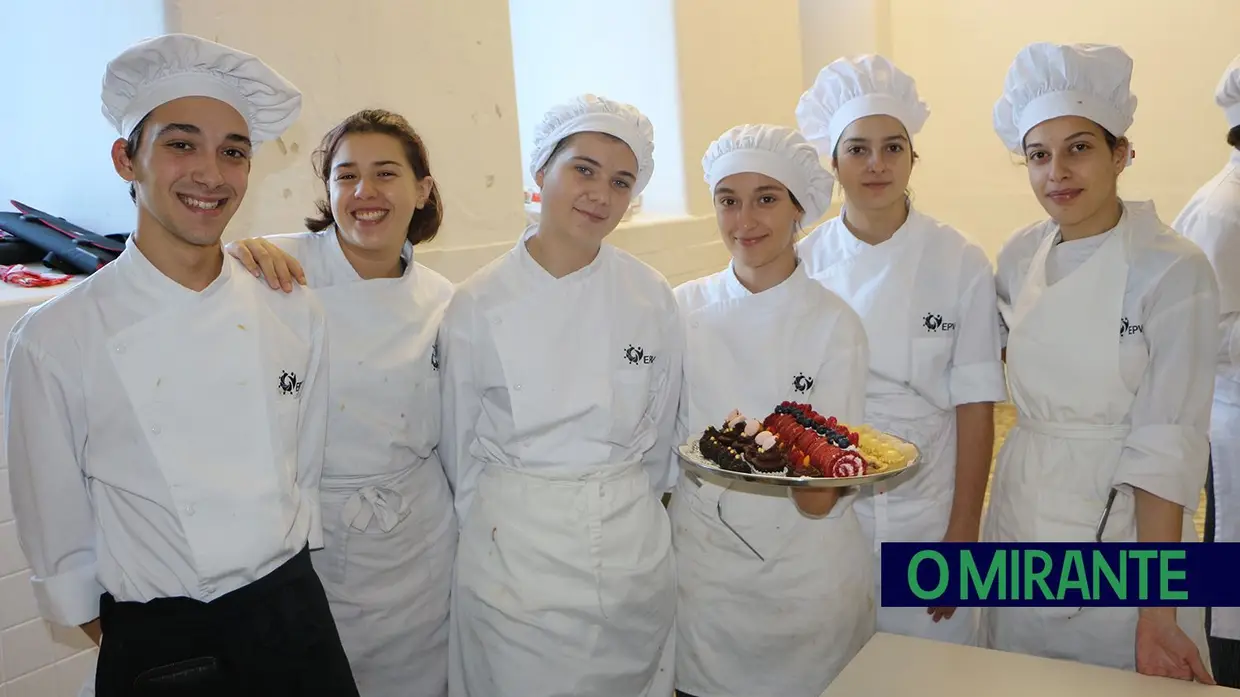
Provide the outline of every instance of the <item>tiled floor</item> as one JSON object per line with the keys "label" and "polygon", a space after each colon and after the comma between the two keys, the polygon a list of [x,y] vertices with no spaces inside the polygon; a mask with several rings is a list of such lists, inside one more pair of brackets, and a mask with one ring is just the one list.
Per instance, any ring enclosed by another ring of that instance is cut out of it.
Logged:
{"label": "tiled floor", "polygon": [[[996,456],[1008,431],[1016,420],[1015,408],[1010,404],[1003,404],[996,408],[995,418],[996,436],[994,452]],[[1196,512],[1195,521],[1199,540],[1203,534],[1204,520],[1206,507],[1204,490],[1203,490],[1200,504]],[[987,494],[987,504],[989,500],[989,488]]]}

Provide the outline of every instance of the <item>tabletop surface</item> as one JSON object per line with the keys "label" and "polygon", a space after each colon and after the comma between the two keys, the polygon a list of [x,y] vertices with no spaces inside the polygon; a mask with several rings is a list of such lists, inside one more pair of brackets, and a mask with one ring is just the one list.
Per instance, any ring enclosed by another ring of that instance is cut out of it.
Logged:
{"label": "tabletop surface", "polygon": [[907,695],[930,697],[984,696],[990,697],[1111,697],[1239,697],[1240,690],[1141,675],[1127,671],[894,635],[879,632],[835,680],[822,697],[900,697]]}

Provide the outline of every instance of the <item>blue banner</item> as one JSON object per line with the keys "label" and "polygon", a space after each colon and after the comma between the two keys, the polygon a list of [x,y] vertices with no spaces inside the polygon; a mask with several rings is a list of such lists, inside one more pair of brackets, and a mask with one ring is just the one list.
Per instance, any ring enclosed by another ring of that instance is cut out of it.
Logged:
{"label": "blue banner", "polygon": [[1129,544],[1117,543],[1009,543],[882,543],[881,604],[886,607],[985,606],[1066,607],[1170,606],[1207,607],[1240,607],[1240,543]]}

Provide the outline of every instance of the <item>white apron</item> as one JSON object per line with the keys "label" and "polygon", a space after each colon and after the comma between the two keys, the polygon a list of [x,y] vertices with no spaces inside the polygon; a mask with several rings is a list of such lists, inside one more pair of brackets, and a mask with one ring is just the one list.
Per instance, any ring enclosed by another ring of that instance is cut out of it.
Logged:
{"label": "white apron", "polygon": [[[672,692],[674,647],[675,573],[669,519],[640,460],[630,462],[573,464],[571,471],[547,465],[525,470],[490,460],[480,473],[474,497],[462,524],[452,605],[451,694],[456,697],[668,697]],[[589,413],[588,419],[609,419],[614,438],[630,438],[636,427],[630,420],[644,418],[645,374],[613,372],[622,338],[631,338],[612,324],[612,331],[581,331],[571,350],[555,351],[556,371],[546,371],[547,356],[531,350],[530,335],[548,337],[564,325],[551,290],[531,294],[496,310],[489,319],[517,429],[550,423],[570,413]],[[610,317],[609,294],[597,292],[572,307],[584,317]]]}
{"label": "white apron", "polygon": [[[881,547],[884,542],[941,542],[946,532],[953,500],[957,449],[954,409],[943,409],[928,401],[919,391],[918,376],[937,378],[946,367],[937,362],[950,359],[951,336],[913,337],[911,333],[914,295],[927,237],[908,224],[893,239],[878,247],[864,246],[855,256],[826,268],[815,278],[847,300],[864,321],[870,345],[871,367],[866,409],[866,423],[917,444],[922,460],[915,470],[862,492],[854,504],[860,523],[871,543],[876,594],[878,598],[877,630],[968,645],[976,643],[977,609],[957,608],[952,618],[935,622],[925,608],[881,606]],[[955,277],[953,269],[935,269],[949,277]],[[910,211],[910,223],[916,219]]]}
{"label": "white apron", "polygon": [[[873,575],[868,547],[852,507],[853,496],[842,496],[828,517],[815,520],[800,513],[785,490],[764,491],[749,485],[682,474],[671,507],[678,574],[676,688],[698,697],[819,696],[874,633]],[[816,374],[822,359],[808,357],[804,347],[821,344],[822,321],[811,314],[816,310],[796,301],[809,281],[800,270],[782,286],[763,293],[714,303],[687,316],[684,391],[689,425],[718,424],[733,407],[759,420],[785,399],[821,405],[832,386],[828,376]],[[796,391],[792,378],[802,372],[816,378],[807,392]]]}
{"label": "white apron", "polygon": [[[322,581],[362,697],[442,697],[447,694],[449,599],[457,538],[456,519],[448,483],[433,447],[439,432],[439,375],[433,354],[442,307],[428,312],[406,286],[413,281],[412,268],[404,278],[342,283],[317,289],[330,329],[330,402],[326,463],[320,491],[325,547],[312,553],[312,561]],[[360,467],[349,455],[361,447],[379,450]],[[407,460],[386,457],[389,450],[406,451]]]}
{"label": "white apron", "polygon": [[[1000,452],[982,538],[988,542],[1093,542],[1112,488],[1117,493],[1102,535],[1103,542],[1134,542],[1137,538],[1134,497],[1127,486],[1115,487],[1116,472],[1129,427],[1126,423],[1135,396],[1122,379],[1119,360],[1119,322],[1129,269],[1126,247],[1131,226],[1122,224],[1085,263],[1053,285],[1047,286],[1046,259],[1059,234],[1048,234],[1033,259],[1008,321],[1007,361],[1010,390],[1019,415]],[[981,628],[986,647],[1135,671],[1135,636],[1138,608],[1042,608],[982,608]],[[1208,666],[1202,608],[1180,608],[1177,622],[1196,644]],[[1191,518],[1185,515],[1183,540],[1196,540]]]}

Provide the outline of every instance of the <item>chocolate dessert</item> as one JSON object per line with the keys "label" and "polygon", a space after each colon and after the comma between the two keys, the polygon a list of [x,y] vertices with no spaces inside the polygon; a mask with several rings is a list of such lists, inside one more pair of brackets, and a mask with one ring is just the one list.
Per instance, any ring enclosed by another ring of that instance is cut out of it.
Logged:
{"label": "chocolate dessert", "polygon": [[754,443],[747,447],[745,454],[746,460],[755,472],[767,474],[784,474],[789,466],[784,454],[778,446],[778,442],[774,435],[768,431],[762,431],[754,437]]}

